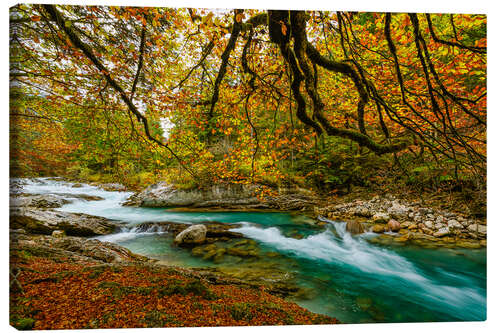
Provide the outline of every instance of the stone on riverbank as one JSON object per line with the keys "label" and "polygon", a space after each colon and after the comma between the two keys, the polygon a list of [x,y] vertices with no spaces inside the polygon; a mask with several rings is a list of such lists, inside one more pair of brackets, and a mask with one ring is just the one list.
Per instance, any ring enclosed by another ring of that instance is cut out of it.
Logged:
{"label": "stone on riverbank", "polygon": [[133,253],[127,249],[114,243],[104,242],[95,239],[91,239],[69,236],[63,238],[44,235],[11,234],[10,251],[19,251],[48,258],[70,258],[74,260],[81,260],[100,263],[110,263],[140,261],[143,262],[150,261],[150,259]]}
{"label": "stone on riverbank", "polygon": [[55,238],[61,238],[66,236],[66,233],[62,230],[55,230],[53,231],[51,236]]}
{"label": "stone on riverbank", "polygon": [[393,219],[391,219],[387,224],[387,229],[390,231],[396,232],[400,230],[401,228],[401,226],[399,222]]}
{"label": "stone on riverbank", "polygon": [[471,232],[476,233],[482,236],[485,236],[487,231],[487,227],[484,225],[480,225],[482,224],[474,223],[476,224],[472,224],[467,227],[467,230]]}
{"label": "stone on riverbank", "polygon": [[432,234],[434,235],[432,236],[437,237],[442,237],[447,235],[451,232],[450,231],[448,227],[443,227],[441,228],[436,232]]}
{"label": "stone on riverbank", "polygon": [[54,230],[61,230],[65,231],[67,235],[74,236],[93,236],[111,234],[117,229],[118,223],[105,218],[79,213],[72,213],[41,209],[21,207],[12,207],[10,210],[10,228],[13,229],[23,228],[29,233],[50,235]]}
{"label": "stone on riverbank", "polygon": [[[422,202],[408,202],[397,199],[390,195],[383,196],[375,196],[370,200],[352,200],[344,203],[334,204],[320,208],[316,208],[315,211],[318,215],[341,221],[349,220],[354,218],[359,221],[365,222],[361,217],[367,217],[366,222],[370,224],[377,223],[371,227],[373,232],[380,233],[387,231],[397,231],[402,229],[411,230],[411,233],[441,237],[452,235],[454,240],[463,239],[482,239],[486,237],[486,225],[485,221],[475,219],[472,217],[467,218],[463,213],[458,213],[426,207],[421,207]],[[399,229],[396,224],[391,227],[387,224],[380,226],[391,218],[400,221]]]}
{"label": "stone on riverbank", "polygon": [[389,221],[390,220],[390,216],[388,214],[380,212],[376,213],[375,213],[372,218],[372,221],[376,223],[385,223]]}

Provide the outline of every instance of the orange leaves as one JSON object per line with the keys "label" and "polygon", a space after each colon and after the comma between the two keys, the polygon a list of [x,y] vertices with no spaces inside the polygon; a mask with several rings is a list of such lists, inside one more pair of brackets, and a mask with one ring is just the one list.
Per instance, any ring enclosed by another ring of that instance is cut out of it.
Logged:
{"label": "orange leaves", "polygon": [[[199,279],[196,272],[187,276],[185,272],[179,273],[173,268],[135,266],[97,266],[85,262],[69,263],[62,258],[62,262],[57,263],[45,258],[34,258],[25,264],[19,279],[25,289],[25,295],[11,294],[11,316],[32,316],[35,321],[35,329],[68,329],[97,328],[198,326],[273,325],[290,323],[285,320],[292,317],[295,324],[326,323],[332,324],[338,322],[333,318],[311,313],[297,305],[267,293],[264,288],[254,289],[246,289],[230,284],[221,284],[211,285]],[[34,283],[29,282],[50,277],[55,277],[46,282]],[[190,289],[189,285],[197,287]]]}
{"label": "orange leaves", "polygon": [[242,13],[238,13],[235,18],[236,22],[241,23],[244,17],[244,14]]}

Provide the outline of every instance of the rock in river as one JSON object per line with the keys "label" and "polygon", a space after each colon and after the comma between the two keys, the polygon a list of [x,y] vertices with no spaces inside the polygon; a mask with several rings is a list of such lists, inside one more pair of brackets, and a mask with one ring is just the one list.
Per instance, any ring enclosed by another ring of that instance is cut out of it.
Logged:
{"label": "rock in river", "polygon": [[174,243],[178,245],[193,245],[202,244],[206,239],[207,228],[201,224],[197,224],[199,225],[194,225],[186,229],[178,234],[174,239]]}

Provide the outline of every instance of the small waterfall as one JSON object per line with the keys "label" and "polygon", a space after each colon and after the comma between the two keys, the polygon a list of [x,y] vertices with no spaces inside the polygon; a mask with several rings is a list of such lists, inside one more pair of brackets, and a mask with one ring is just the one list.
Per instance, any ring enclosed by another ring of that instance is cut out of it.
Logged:
{"label": "small waterfall", "polygon": [[139,225],[130,227],[122,227],[118,233],[94,237],[101,241],[114,242],[116,243],[125,241],[140,237],[155,235],[165,234],[169,232],[169,225],[159,225],[147,223]]}

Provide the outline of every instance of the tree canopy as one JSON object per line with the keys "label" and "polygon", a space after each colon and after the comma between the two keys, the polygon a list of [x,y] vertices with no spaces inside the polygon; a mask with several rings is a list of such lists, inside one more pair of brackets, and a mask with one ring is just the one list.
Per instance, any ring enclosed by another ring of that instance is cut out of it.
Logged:
{"label": "tree canopy", "polygon": [[343,12],[233,9],[226,10],[52,5],[17,5],[10,10],[11,141],[18,146],[13,153],[12,172],[20,174],[62,172],[107,172],[123,177],[140,174],[147,179],[160,176],[179,183],[256,182],[272,184],[292,183],[315,186],[328,191],[351,182],[375,182],[388,167],[396,169],[409,181],[417,179],[422,171],[432,174],[433,179],[461,181],[470,180],[484,185],[486,165],[486,15]]}

